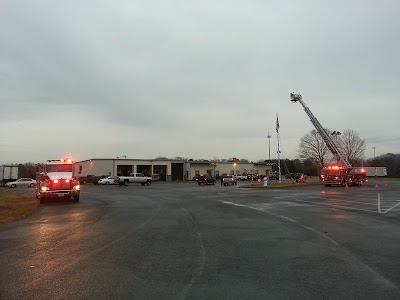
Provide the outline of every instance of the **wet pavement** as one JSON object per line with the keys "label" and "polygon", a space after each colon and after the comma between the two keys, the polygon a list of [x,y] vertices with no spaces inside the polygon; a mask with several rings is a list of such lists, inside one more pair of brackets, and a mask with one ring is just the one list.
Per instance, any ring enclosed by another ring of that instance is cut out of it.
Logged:
{"label": "wet pavement", "polygon": [[[58,202],[41,205],[37,211],[23,220],[0,226],[0,299],[86,299],[90,298],[107,299],[286,299],[290,298],[317,299],[377,299],[400,299],[400,201],[400,182],[369,182],[366,186],[349,188],[316,186],[281,189],[244,189],[233,186],[199,186],[194,183],[154,184],[150,186],[132,185],[127,187],[86,185],[82,187],[81,201],[77,203]],[[21,192],[33,195],[33,189],[15,189]]]}

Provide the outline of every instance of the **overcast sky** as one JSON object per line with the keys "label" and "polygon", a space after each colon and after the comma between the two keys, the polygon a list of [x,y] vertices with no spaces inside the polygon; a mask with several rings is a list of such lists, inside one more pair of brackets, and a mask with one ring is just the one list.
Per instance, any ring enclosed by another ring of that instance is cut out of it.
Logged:
{"label": "overcast sky", "polygon": [[133,158],[177,157],[200,158],[224,158],[235,157],[256,160],[269,158],[267,132],[271,133],[271,157],[276,159],[276,112],[279,116],[283,157],[297,158],[299,139],[313,128],[301,106],[290,102],[289,92],[298,92],[322,125],[333,130],[354,129],[367,143],[366,159],[373,156],[372,147],[376,147],[376,155],[400,152],[399,114],[400,108],[399,88],[400,78],[400,1],[345,0],[327,1],[267,1],[263,0],[183,1],[33,0],[0,0],[0,164],[18,162],[40,162],[49,159],[71,156],[78,160],[93,158],[112,158],[123,155]]}

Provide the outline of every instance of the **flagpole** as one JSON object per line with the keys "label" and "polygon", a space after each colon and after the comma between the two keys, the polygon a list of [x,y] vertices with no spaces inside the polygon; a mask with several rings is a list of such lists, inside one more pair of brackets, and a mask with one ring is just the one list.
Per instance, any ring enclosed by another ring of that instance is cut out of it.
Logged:
{"label": "flagpole", "polygon": [[281,183],[281,172],[280,155],[280,142],[279,127],[280,127],[279,123],[278,114],[276,114],[277,118],[276,119],[276,129],[277,135],[278,151],[277,150],[278,158],[278,169],[279,183]]}

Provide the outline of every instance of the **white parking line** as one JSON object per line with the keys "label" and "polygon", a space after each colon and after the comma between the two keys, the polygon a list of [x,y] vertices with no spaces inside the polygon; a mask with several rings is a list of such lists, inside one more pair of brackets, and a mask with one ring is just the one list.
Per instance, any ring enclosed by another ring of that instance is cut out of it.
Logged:
{"label": "white parking line", "polygon": [[[370,203],[372,202],[364,202],[349,200],[337,199],[336,197],[335,199],[331,198],[325,199],[321,198],[321,200],[326,201],[339,201],[343,202],[356,203],[366,205],[375,206],[377,205],[376,200],[368,199],[369,200],[374,202]],[[311,196],[307,196],[307,198],[314,198]],[[315,200],[318,201],[318,200],[319,199]]]}
{"label": "white parking line", "polygon": [[385,211],[384,214],[385,214],[390,211],[396,207],[400,205],[400,201],[399,203]]}
{"label": "white parking line", "polygon": [[356,210],[368,212],[376,212],[376,211],[364,209],[352,207],[350,206],[343,206],[332,204],[326,203],[322,203],[313,201],[309,201],[296,199],[296,201],[307,203],[311,204],[322,205],[330,207],[342,208]]}

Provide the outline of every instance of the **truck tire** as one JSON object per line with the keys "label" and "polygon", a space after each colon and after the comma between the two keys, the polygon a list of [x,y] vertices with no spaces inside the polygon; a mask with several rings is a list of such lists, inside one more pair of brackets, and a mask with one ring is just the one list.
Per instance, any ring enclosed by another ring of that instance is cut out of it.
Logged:
{"label": "truck tire", "polygon": [[75,202],[79,202],[80,196],[81,195],[74,195],[73,198],[74,203]]}

